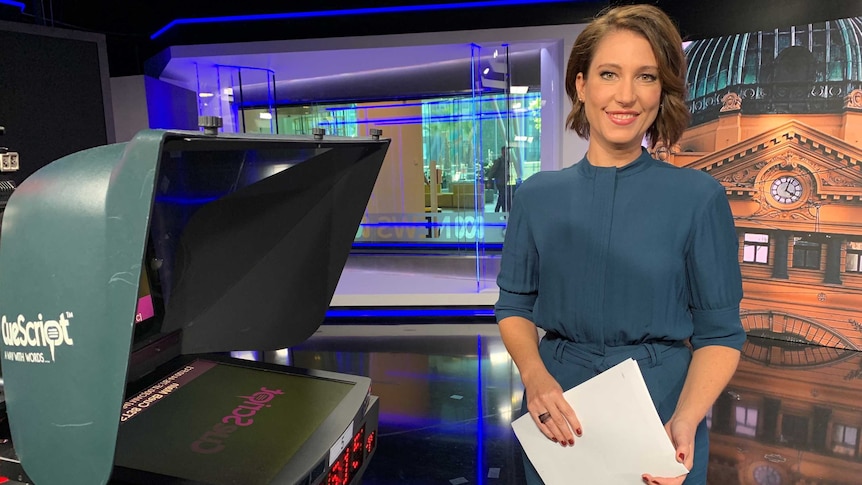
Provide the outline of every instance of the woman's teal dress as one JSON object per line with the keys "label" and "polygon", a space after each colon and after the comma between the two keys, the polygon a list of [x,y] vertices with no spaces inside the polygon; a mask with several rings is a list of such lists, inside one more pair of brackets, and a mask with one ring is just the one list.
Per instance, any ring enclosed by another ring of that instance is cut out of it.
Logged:
{"label": "woman's teal dress", "polygon": [[[592,166],[586,158],[574,166],[558,171],[537,173],[522,184],[514,200],[507,227],[498,280],[500,296],[495,308],[497,321],[510,316],[523,316],[548,332],[538,348],[546,366],[565,390],[632,356],[639,364],[656,407],[664,422],[672,416],[691,358],[691,350],[714,344],[741,349],[745,336],[739,317],[742,292],[737,235],[724,189],[712,176],[697,170],[681,168],[654,159],[644,150],[638,158],[621,168]],[[696,438],[695,464],[685,484],[705,484],[708,458],[708,431],[702,422]],[[528,483],[542,483],[527,462]]]}

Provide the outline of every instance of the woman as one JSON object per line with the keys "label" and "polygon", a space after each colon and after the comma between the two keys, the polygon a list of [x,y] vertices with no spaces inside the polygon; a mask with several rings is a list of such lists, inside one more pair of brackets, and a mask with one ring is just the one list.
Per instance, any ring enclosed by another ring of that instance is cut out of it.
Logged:
{"label": "woman", "polygon": [[504,145],[501,148],[500,155],[493,162],[489,172],[489,178],[493,179],[495,187],[497,191],[497,201],[494,212],[508,212],[509,206],[510,194],[506,192],[507,186],[507,176],[509,155],[508,151],[508,147]]}
{"label": "woman", "polygon": [[[584,160],[562,171],[538,173],[522,184],[513,202],[498,279],[501,294],[495,309],[503,341],[518,368],[525,387],[525,407],[543,434],[564,446],[574,445],[576,437],[589,432],[563,397],[565,391],[630,357],[638,361],[654,402],[675,447],[678,461],[691,470],[681,477],[654,477],[645,473],[642,479],[650,484],[706,484],[708,437],[704,417],[734,373],[745,336],[738,314],[742,291],[737,252],[738,243],[729,206],[722,185],[703,172],[675,167],[653,159],[641,145],[645,135],[652,146],[661,141],[668,147],[677,142],[688,123],[688,109],[684,102],[686,69],[680,36],[672,21],[660,10],[647,4],[613,8],[589,24],[574,44],[566,72],[566,87],[573,106],[566,125],[590,142]],[[528,483],[542,482],[525,458]],[[537,327],[547,333],[539,342]]]}

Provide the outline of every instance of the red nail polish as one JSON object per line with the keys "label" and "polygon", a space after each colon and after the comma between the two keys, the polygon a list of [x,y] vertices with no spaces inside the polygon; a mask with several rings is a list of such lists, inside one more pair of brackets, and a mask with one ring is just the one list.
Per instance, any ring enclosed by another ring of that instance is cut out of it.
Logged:
{"label": "red nail polish", "polygon": [[574,445],[574,440],[572,439],[569,440],[569,445],[572,446]]}
{"label": "red nail polish", "polygon": [[582,435],[582,431],[581,428],[577,428],[575,431],[576,435],[580,437]]}
{"label": "red nail polish", "polygon": [[684,461],[685,459],[685,454],[680,452],[678,456],[680,461]]}
{"label": "red nail polish", "polygon": [[557,442],[559,441],[554,437],[553,439],[552,437],[552,441],[556,443]]}

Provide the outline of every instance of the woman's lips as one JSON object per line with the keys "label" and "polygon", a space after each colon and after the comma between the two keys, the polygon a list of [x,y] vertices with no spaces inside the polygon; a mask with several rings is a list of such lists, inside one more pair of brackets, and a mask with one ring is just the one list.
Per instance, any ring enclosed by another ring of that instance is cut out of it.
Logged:
{"label": "woman's lips", "polygon": [[638,116],[638,112],[605,112],[611,122],[617,125],[624,126],[628,125],[632,123],[636,120]]}

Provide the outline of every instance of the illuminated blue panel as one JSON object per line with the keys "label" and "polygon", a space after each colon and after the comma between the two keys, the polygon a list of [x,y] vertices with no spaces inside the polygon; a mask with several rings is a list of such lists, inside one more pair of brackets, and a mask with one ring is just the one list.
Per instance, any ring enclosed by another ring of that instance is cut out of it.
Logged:
{"label": "illuminated blue panel", "polygon": [[477,406],[476,433],[477,451],[476,464],[477,484],[482,485],[485,483],[484,448],[484,442],[485,440],[484,431],[485,424],[484,419],[485,415],[484,406],[484,387],[482,381],[482,361],[483,357],[482,348],[482,339],[481,335],[477,335],[477,377],[476,381],[477,391]]}
{"label": "illuminated blue panel", "polygon": [[445,3],[437,4],[362,8],[299,12],[291,12],[271,14],[256,14],[229,16],[178,19],[174,20],[150,36],[152,41],[175,26],[185,24],[197,24],[258,21],[265,20],[279,20],[359,15],[383,14],[388,13],[400,13],[490,7],[527,5],[570,2],[573,0],[484,0],[478,1]]}
{"label": "illuminated blue panel", "polygon": [[220,198],[215,196],[211,197],[200,197],[196,198],[192,197],[183,197],[161,196],[156,196],[156,202],[181,205],[203,205],[214,201]]}
{"label": "illuminated blue panel", "polygon": [[[418,249],[441,250],[443,249],[452,250],[475,249],[476,241],[461,243],[412,243],[408,242],[398,243],[366,243],[354,242],[352,246],[355,249]],[[495,243],[483,242],[485,250],[502,250],[502,243]]]}
{"label": "illuminated blue panel", "polygon": [[12,0],[0,0],[0,5],[7,5],[19,8],[23,13],[26,7],[24,3]]}
{"label": "illuminated blue panel", "polygon": [[[362,227],[417,227],[423,228],[436,227],[458,227],[460,224],[453,223],[421,222],[390,222],[368,223],[363,223],[359,225]],[[498,223],[490,222],[484,222],[483,227],[506,227],[507,224],[503,222]]]}
{"label": "illuminated blue panel", "polygon": [[330,309],[326,314],[326,318],[418,318],[425,317],[444,318],[467,317],[494,317],[494,310],[492,307],[484,308],[469,308],[413,309],[384,309],[369,307],[371,308],[351,309]]}

